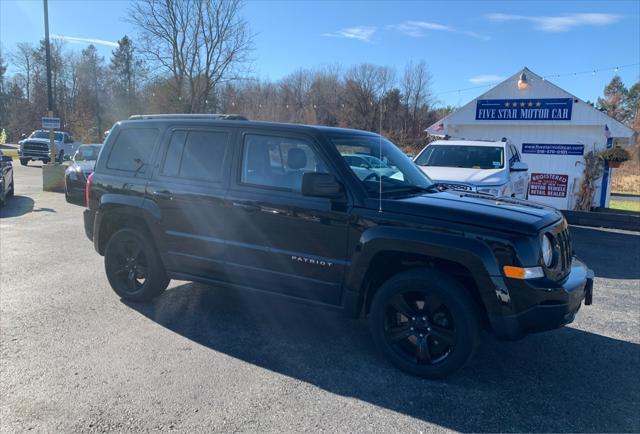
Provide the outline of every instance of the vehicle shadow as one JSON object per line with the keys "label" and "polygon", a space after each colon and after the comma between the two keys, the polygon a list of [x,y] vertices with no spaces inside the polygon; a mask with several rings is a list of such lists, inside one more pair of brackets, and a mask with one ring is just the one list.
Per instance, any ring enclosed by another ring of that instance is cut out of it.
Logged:
{"label": "vehicle shadow", "polygon": [[7,218],[18,217],[28,213],[32,212],[34,207],[34,201],[32,198],[25,196],[14,196],[6,199],[6,203],[4,207],[0,208],[0,218]]}
{"label": "vehicle shadow", "polygon": [[125,303],[160,325],[201,345],[266,369],[309,383],[328,392],[350,397],[412,417],[458,431],[505,432],[640,432],[640,417],[637,412],[640,389],[640,345],[569,328],[531,336],[519,342],[499,342],[487,335],[474,359],[459,373],[443,381],[430,381],[412,377],[395,369],[375,350],[364,321],[347,319],[337,313],[272,297],[190,283],[172,288],[151,304]]}
{"label": "vehicle shadow", "polygon": [[[571,226],[570,230],[574,248],[577,255],[594,270],[596,277],[619,279],[640,279],[640,233],[630,232],[617,232],[596,228]],[[609,254],[604,252],[620,252],[620,254]]]}

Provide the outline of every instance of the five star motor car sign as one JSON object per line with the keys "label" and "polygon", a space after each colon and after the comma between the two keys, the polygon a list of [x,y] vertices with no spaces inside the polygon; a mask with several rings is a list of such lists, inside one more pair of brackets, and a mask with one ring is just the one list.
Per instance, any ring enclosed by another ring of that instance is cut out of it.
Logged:
{"label": "five star motor car sign", "polygon": [[532,173],[529,185],[529,196],[538,196],[561,197],[563,198],[567,196],[568,175],[558,174]]}
{"label": "five star motor car sign", "polygon": [[542,120],[562,121],[567,120],[571,120],[573,99],[569,98],[549,98],[545,99],[508,99],[510,100],[499,99],[477,100],[476,107],[476,120],[498,121],[519,120],[533,121]]}

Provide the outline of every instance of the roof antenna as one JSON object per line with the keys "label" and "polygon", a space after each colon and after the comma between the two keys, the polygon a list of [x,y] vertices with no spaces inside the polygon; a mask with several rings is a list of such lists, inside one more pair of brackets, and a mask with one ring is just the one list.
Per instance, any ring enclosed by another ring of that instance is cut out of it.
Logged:
{"label": "roof antenna", "polygon": [[[382,118],[383,104],[381,100],[380,104],[379,133],[379,159],[382,164]],[[382,175],[378,174],[379,184],[379,213],[382,213]]]}

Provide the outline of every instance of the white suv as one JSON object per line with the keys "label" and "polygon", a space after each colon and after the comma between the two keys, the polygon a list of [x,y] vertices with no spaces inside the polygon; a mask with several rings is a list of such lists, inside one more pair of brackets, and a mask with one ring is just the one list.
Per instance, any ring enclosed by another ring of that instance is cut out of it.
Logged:
{"label": "white suv", "polygon": [[528,173],[528,165],[520,161],[520,154],[513,144],[505,141],[437,140],[426,146],[413,161],[435,182],[443,184],[450,188],[466,191],[472,191],[499,196],[517,197],[523,199],[527,198]]}

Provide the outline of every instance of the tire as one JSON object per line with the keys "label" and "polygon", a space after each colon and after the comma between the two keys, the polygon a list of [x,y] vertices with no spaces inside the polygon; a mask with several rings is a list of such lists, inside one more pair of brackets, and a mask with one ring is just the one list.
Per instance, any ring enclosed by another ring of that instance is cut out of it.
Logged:
{"label": "tire", "polygon": [[59,153],[57,160],[58,163],[62,163],[64,160],[64,150],[61,150]]}
{"label": "tire", "polygon": [[123,299],[134,301],[148,301],[158,296],[167,288],[169,280],[161,260],[152,244],[144,234],[138,230],[126,228],[118,231],[108,241],[105,251],[105,268],[108,280],[114,291]]}
{"label": "tire", "polygon": [[29,159],[20,158],[20,162],[22,166],[27,166],[29,161],[31,160]]}
{"label": "tire", "polygon": [[396,275],[382,285],[373,299],[369,315],[369,325],[374,341],[383,354],[398,368],[412,375],[433,379],[441,378],[456,372],[472,357],[479,342],[480,324],[477,308],[468,291],[456,280],[445,274],[429,269],[414,269]]}

